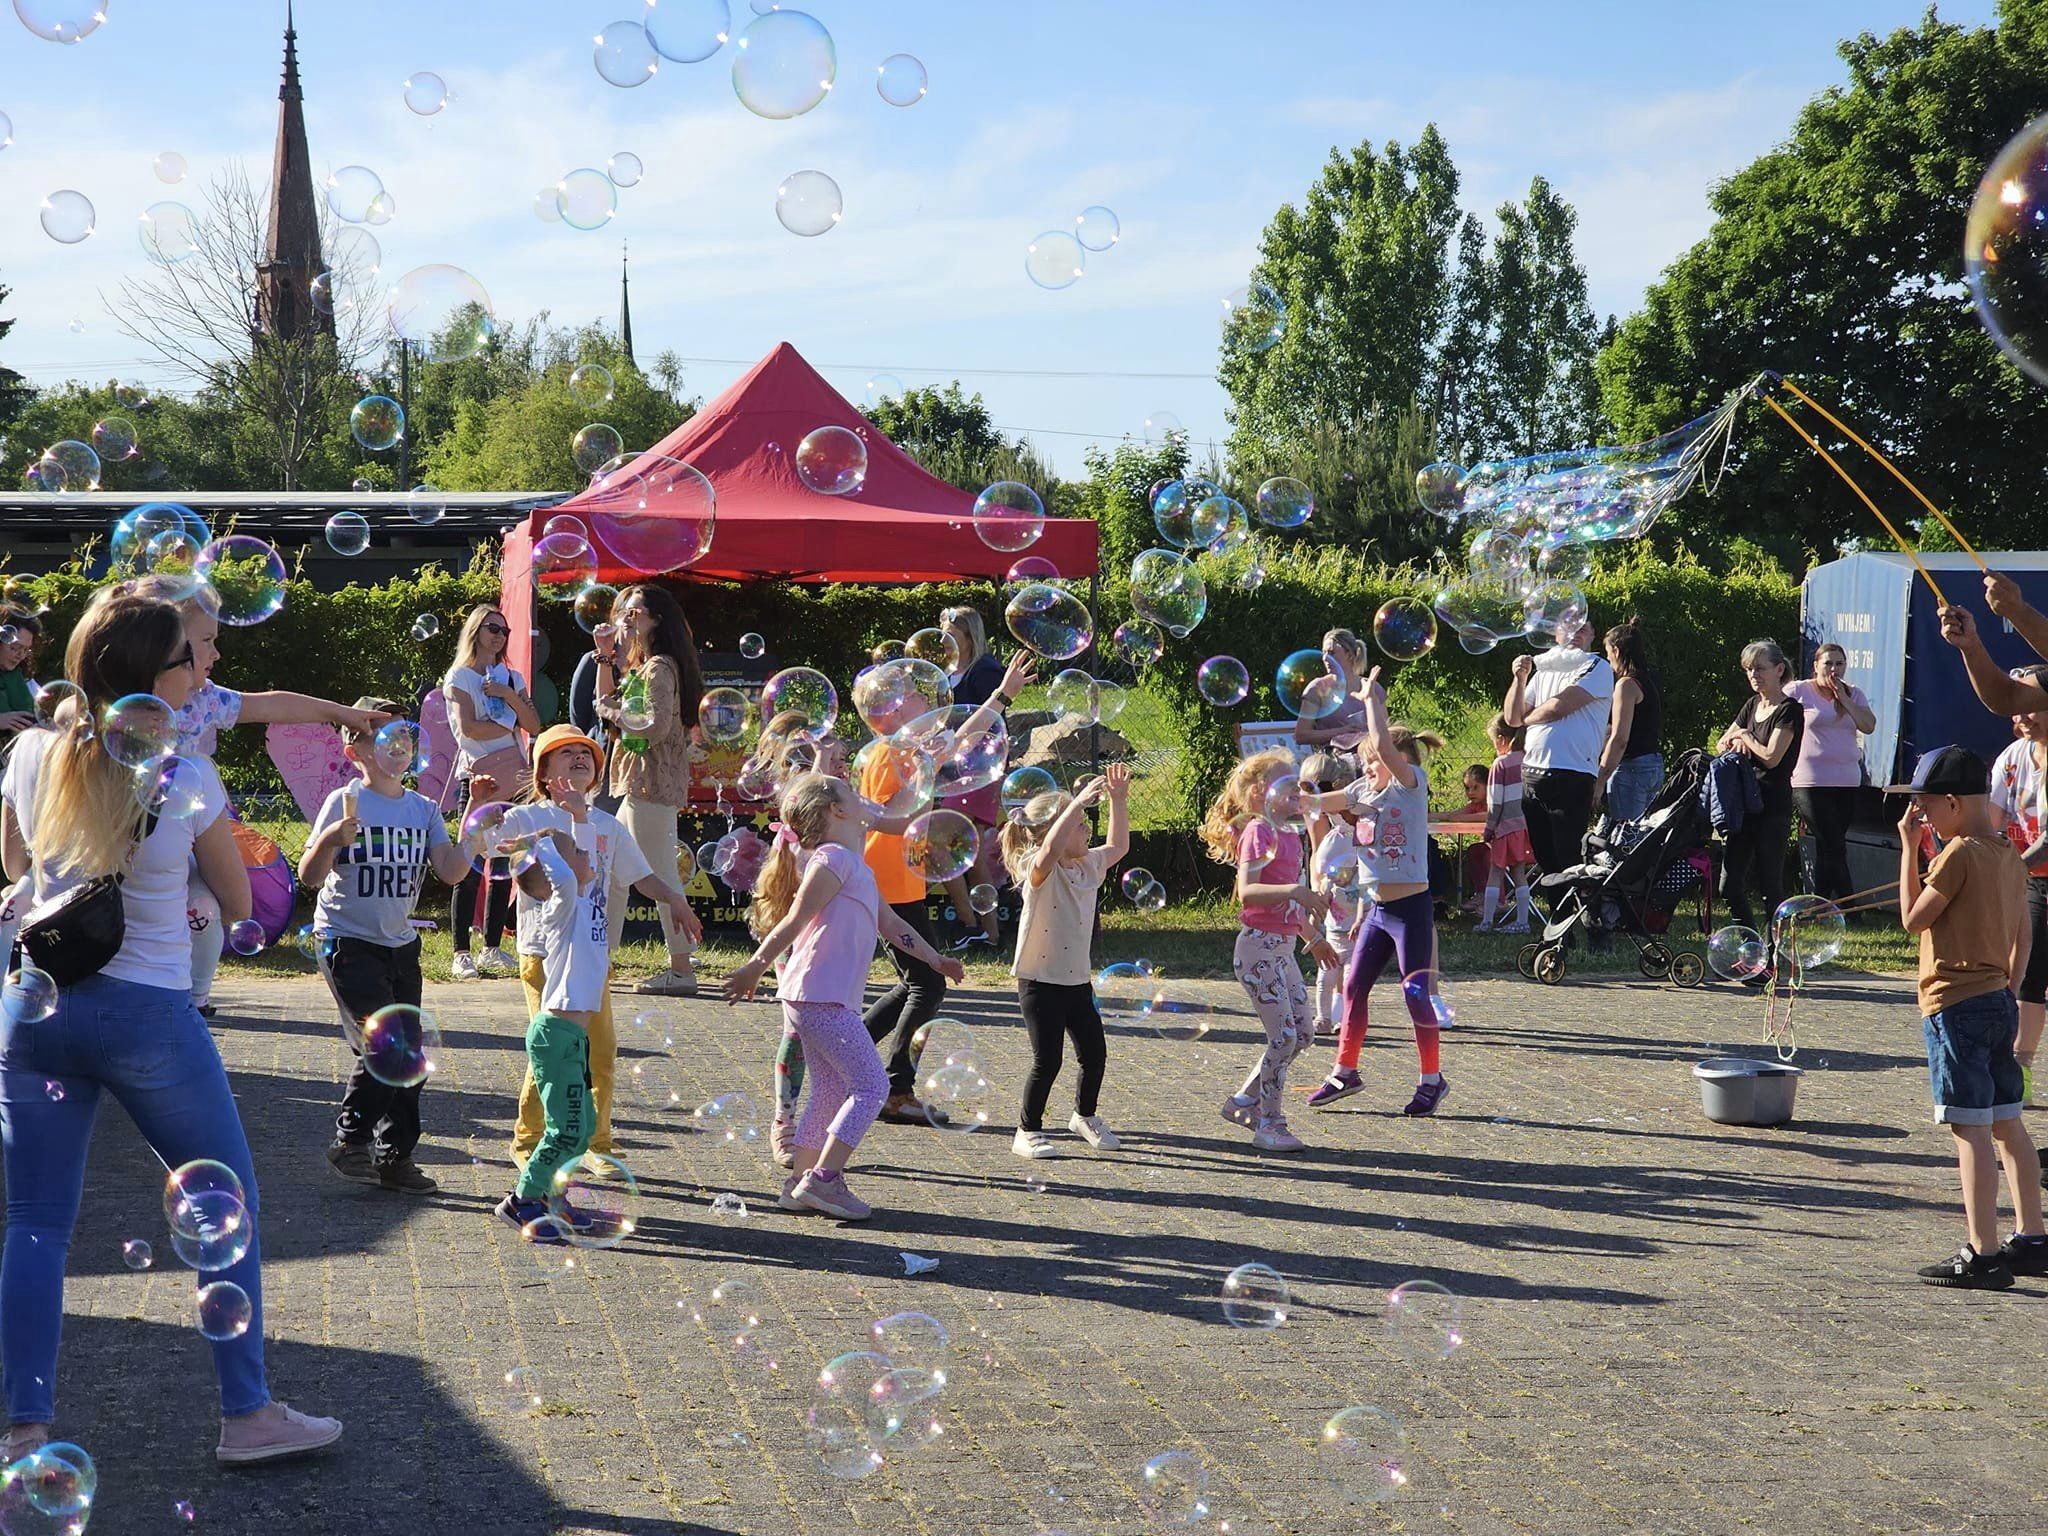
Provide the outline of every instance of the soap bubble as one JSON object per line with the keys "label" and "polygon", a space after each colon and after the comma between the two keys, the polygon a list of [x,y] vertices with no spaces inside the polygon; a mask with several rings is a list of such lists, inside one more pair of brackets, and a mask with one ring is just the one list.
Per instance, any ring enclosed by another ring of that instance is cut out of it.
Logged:
{"label": "soap bubble", "polygon": [[[587,1249],[615,1248],[635,1231],[638,1194],[637,1179],[623,1161],[589,1150],[582,1159],[558,1169],[553,1179],[548,1200],[549,1213],[565,1224],[568,1241],[574,1246]],[[594,1163],[604,1176],[589,1170]]]}
{"label": "soap bubble", "polygon": [[1706,959],[1717,976],[1725,980],[1745,981],[1764,975],[1770,968],[1769,952],[1760,934],[1754,929],[1741,925],[1730,925],[1715,931],[1708,941]]}
{"label": "soap bubble", "polygon": [[1436,616],[1428,603],[1416,598],[1395,598],[1383,604],[1375,615],[1372,624],[1372,636],[1384,654],[1396,661],[1413,661],[1432,649],[1436,641],[1437,627]]}
{"label": "soap bubble", "polygon": [[358,283],[367,283],[378,275],[381,267],[382,251],[378,240],[365,229],[355,226],[345,226],[336,230],[328,247],[329,271],[338,277],[344,276]]}
{"label": "soap bubble", "polygon": [[717,495],[709,479],[687,462],[663,455],[649,453],[599,473],[583,496],[597,540],[629,571],[648,576],[667,574],[693,566],[709,552],[716,532]]}
{"label": "soap bubble", "polygon": [[843,214],[843,196],[837,183],[827,174],[814,170],[801,170],[786,177],[777,188],[775,210],[779,222],[794,234],[806,237],[822,235],[840,222]]}
{"label": "soap bubble", "polygon": [[1233,345],[1255,353],[1267,351],[1281,340],[1286,326],[1286,306],[1275,289],[1264,281],[1255,281],[1223,297],[1220,321],[1226,345]]}
{"label": "soap bubble", "polygon": [[1136,619],[1121,623],[1112,635],[1112,648],[1120,659],[1135,669],[1140,669],[1157,661],[1163,652],[1166,638],[1164,630],[1149,620]]}
{"label": "soap bubble", "polygon": [[365,214],[364,223],[373,226],[387,225],[395,216],[396,210],[395,195],[388,188],[379,192],[371,201]]}
{"label": "soap bubble", "polygon": [[1016,481],[1000,481],[986,487],[976,499],[973,512],[975,533],[988,548],[1001,552],[1013,553],[1027,548],[1038,540],[1044,531],[1045,515],[1041,498],[1028,486]]}
{"label": "soap bubble", "polygon": [[416,643],[429,641],[438,636],[441,630],[441,621],[437,614],[423,613],[416,617],[410,631],[410,636]]}
{"label": "soap bubble", "polygon": [[213,1342],[222,1342],[241,1337],[251,1325],[254,1310],[251,1301],[242,1287],[231,1281],[216,1281],[200,1287],[195,1295],[197,1321],[202,1336]]}
{"label": "soap bubble", "polygon": [[2048,202],[2048,118],[2036,118],[2007,143],[1984,173],[1970,206],[1964,236],[1965,274],[1980,322],[2008,358],[2037,381],[2048,382],[2048,266],[2048,242],[2043,233],[2043,208]]}
{"label": "soap bubble", "polygon": [[600,77],[614,87],[631,88],[645,84],[658,70],[659,58],[645,28],[637,22],[622,20],[607,24],[594,37],[593,63]]}
{"label": "soap bubble", "polygon": [[1453,520],[1463,508],[1465,470],[1456,464],[1440,461],[1423,466],[1416,476],[1417,497],[1422,508],[1448,521]]}
{"label": "soap bubble", "polygon": [[267,943],[267,936],[261,923],[252,918],[243,918],[228,926],[226,935],[228,947],[233,953],[245,957],[253,956],[261,951]]}
{"label": "soap bubble", "polygon": [[368,521],[362,514],[344,510],[331,515],[325,526],[325,538],[328,545],[335,553],[345,556],[356,556],[367,550],[371,542],[371,530]]}
{"label": "soap bubble", "polygon": [[1155,525],[1164,541],[1178,548],[1206,548],[1225,534],[1237,505],[1212,482],[1198,476],[1169,482],[1153,497],[1151,505]]}
{"label": "soap bubble", "polygon": [[1058,717],[1079,719],[1086,723],[1099,721],[1100,700],[1096,682],[1085,670],[1070,668],[1059,672],[1046,687],[1046,701]]}
{"label": "soap bubble", "polygon": [[572,440],[572,455],[579,470],[587,475],[594,473],[619,455],[623,450],[623,441],[617,430],[607,424],[591,423],[578,430]]}
{"label": "soap bubble", "polygon": [[730,15],[728,0],[651,0],[642,23],[653,46],[662,57],[676,62],[697,63],[712,56],[729,39]]}
{"label": "soap bubble", "polygon": [[336,217],[350,224],[360,224],[367,219],[372,203],[384,190],[380,175],[367,167],[356,164],[338,168],[328,176],[325,185],[326,202]]}
{"label": "soap bubble", "polygon": [[226,1190],[196,1192],[180,1201],[170,1224],[172,1247],[181,1262],[201,1273],[218,1272],[240,1262],[247,1254],[255,1238],[255,1224],[242,1199]]}
{"label": "soap bubble", "polygon": [[1376,1408],[1362,1406],[1343,1409],[1325,1424],[1316,1448],[1316,1467],[1335,1493],[1350,1504],[1360,1506],[1385,1501],[1402,1491],[1410,1481],[1405,1471],[1406,1434],[1398,1422]]}
{"label": "soap bubble", "polygon": [[806,1440],[825,1472],[848,1481],[863,1478],[878,1469],[883,1461],[870,1432],[868,1406],[873,1391],[892,1369],[886,1357],[871,1351],[853,1351],[835,1357],[822,1369],[805,1416]]}
{"label": "soap bubble", "polygon": [[644,164],[639,156],[629,151],[621,151],[613,155],[607,163],[606,172],[616,187],[630,188],[638,184],[644,174]]}
{"label": "soap bubble", "polygon": [[1105,1021],[1123,1024],[1148,1023],[1161,996],[1152,966],[1144,961],[1110,963],[1100,968],[1094,976],[1094,987],[1100,1011]]}
{"label": "soap bubble", "polygon": [[[573,401],[581,406],[593,409],[612,402],[615,391],[614,377],[606,367],[597,363],[583,363],[574,368],[568,376],[568,390]],[[556,532],[555,522],[562,519],[551,519],[545,531]],[[576,521],[572,516],[568,521]]]}
{"label": "soap bubble", "polygon": [[523,1415],[542,1406],[544,1399],[539,1389],[539,1378],[533,1367],[519,1366],[505,1372],[494,1395],[493,1406],[509,1415]]}
{"label": "soap bubble", "polygon": [[40,211],[41,225],[47,235],[59,243],[70,245],[82,242],[93,233],[96,225],[96,212],[92,203],[84,194],[75,190],[66,189],[51,193],[42,200]]}
{"label": "soap bubble", "polygon": [[1059,230],[1050,230],[1040,234],[1028,244],[1025,265],[1027,275],[1034,284],[1048,290],[1064,289],[1080,279],[1085,269],[1085,251],[1075,235]]}
{"label": "soap bubble", "polygon": [[764,637],[757,633],[749,632],[741,636],[738,643],[738,648],[742,658],[750,660],[759,659],[765,654],[766,644]]}
{"label": "soap bubble", "polygon": [[1059,784],[1050,771],[1037,765],[1024,765],[1010,771],[1001,782],[1000,801],[1007,821],[1029,824],[1029,803],[1039,796],[1056,792]]}
{"label": "soap bubble", "polygon": [[167,1223],[174,1233],[180,1230],[198,1232],[204,1212],[224,1210],[227,1199],[246,1209],[246,1190],[239,1176],[225,1164],[214,1160],[198,1159],[183,1164],[167,1176],[162,1198],[162,1208]]}
{"label": "soap bubble", "polygon": [[961,812],[942,808],[927,812],[911,822],[905,831],[903,847],[906,862],[930,884],[942,884],[965,873],[972,865],[978,846],[978,835],[972,821]]}
{"label": "soap bubble", "polygon": [[107,754],[124,767],[140,770],[174,753],[179,737],[175,713],[164,700],[148,693],[128,694],[107,707],[101,719],[100,739]]}
{"label": "soap bubble", "polygon": [[57,1009],[59,998],[57,985],[49,974],[25,960],[21,966],[8,972],[0,989],[0,1009],[12,1022],[33,1023],[50,1017]]}
{"label": "soap bubble", "polygon": [[1302,649],[1289,654],[1276,668],[1275,689],[1283,711],[1313,720],[1323,719],[1336,712],[1343,703],[1345,691],[1342,679],[1335,675],[1320,650]]}
{"label": "soap bubble", "polygon": [[1095,252],[1106,251],[1120,240],[1120,221],[1113,211],[1101,205],[1092,205],[1082,210],[1075,220],[1075,235],[1078,242],[1085,250]]}
{"label": "soap bubble", "polygon": [[935,1068],[921,1069],[916,1089],[927,1119],[934,1128],[957,1134],[970,1134],[990,1124],[997,1112],[994,1088],[977,1061],[952,1061]]}
{"label": "soap bubble", "polygon": [[135,1239],[124,1242],[122,1246],[122,1255],[125,1266],[134,1271],[146,1270],[152,1267],[154,1260],[153,1247],[145,1240]]}
{"label": "soap bubble", "polygon": [[864,400],[871,407],[892,399],[901,399],[908,393],[904,382],[894,374],[880,373],[866,379],[864,386]]}
{"label": "soap bubble", "polygon": [[1274,1329],[1286,1323],[1291,1311],[1291,1295],[1286,1282],[1276,1269],[1263,1263],[1253,1262],[1240,1265],[1229,1272],[1222,1285],[1221,1299],[1224,1316],[1231,1326],[1240,1328]]}
{"label": "soap bubble", "polygon": [[1461,1301],[1454,1293],[1434,1281],[1416,1280],[1397,1285],[1388,1295],[1386,1329],[1391,1346],[1412,1363],[1425,1365],[1449,1358],[1464,1342]]}
{"label": "soap bubble", "polygon": [[886,1444],[897,1450],[937,1444],[944,1432],[937,1416],[942,1389],[917,1371],[894,1368],[871,1388],[867,1409],[870,1434],[878,1444]]}
{"label": "soap bubble", "polygon": [[992,883],[978,883],[969,889],[969,905],[971,910],[979,915],[987,915],[996,911],[1000,901],[999,891]]}
{"label": "soap bubble", "polygon": [[430,759],[430,748],[425,729],[416,723],[396,718],[384,724],[377,731],[372,742],[372,755],[378,766],[387,772],[401,777],[423,771]]}
{"label": "soap bubble", "polygon": [[[10,1495],[17,1489],[33,1511],[61,1522],[65,1533],[83,1531],[97,1493],[97,1468],[90,1455],[73,1442],[49,1441],[31,1451],[7,1467],[4,1474]],[[0,1526],[13,1533],[44,1529],[41,1524],[0,1516]]]}
{"label": "soap bubble", "polygon": [[146,254],[169,265],[184,262],[198,252],[199,217],[188,207],[173,200],[150,204],[140,216],[138,234],[141,245]]}
{"label": "soap bubble", "polygon": [[1147,1514],[1157,1521],[1170,1526],[1194,1524],[1208,1513],[1204,1498],[1208,1484],[1208,1474],[1202,1462],[1192,1452],[1169,1450],[1148,1458],[1142,1469],[1139,1488],[1141,1502]]}
{"label": "soap bubble", "polygon": [[361,1057],[365,1071],[378,1081],[394,1087],[411,1088],[423,1083],[437,1068],[442,1042],[435,1015],[417,1006],[399,1003],[388,1005],[371,1014],[364,1024]]}
{"label": "soap bubble", "polygon": [[857,714],[878,735],[889,735],[914,720],[951,706],[952,688],[945,671],[930,662],[907,656],[866,668],[854,681],[853,702]]}
{"label": "soap bubble", "polygon": [[135,457],[138,451],[138,434],[133,422],[124,417],[109,416],[95,423],[90,432],[92,446],[104,461],[120,461]]}
{"label": "soap bubble", "polygon": [[455,266],[436,263],[415,268],[400,278],[387,297],[387,316],[393,333],[408,343],[429,363],[464,362],[481,352],[494,332],[495,318],[489,294],[474,276]]}
{"label": "soap bubble", "polygon": [[1791,962],[1794,976],[1802,979],[1805,972],[1824,966],[1838,958],[1846,941],[1846,918],[1838,905],[1822,897],[1808,894],[1792,896],[1778,906],[1773,916],[1771,929],[1777,953]]}
{"label": "soap bubble", "polygon": [[780,11],[762,16],[747,26],[736,41],[731,80],[736,96],[745,108],[759,116],[773,120],[789,119],[810,111],[824,99],[836,79],[836,50],[829,32],[810,15],[793,11]]}
{"label": "soap bubble", "polygon": [[706,691],[699,701],[699,724],[707,740],[720,744],[736,742],[745,734],[749,715],[748,701],[744,693],[732,687],[718,687]]}
{"label": "soap bubble", "polygon": [[99,489],[102,465],[98,452],[87,443],[74,439],[64,439],[48,446],[39,462],[39,468],[52,467],[57,473],[58,483],[48,488],[55,490],[82,492]]}
{"label": "soap bubble", "polygon": [[720,1280],[710,1291],[701,1305],[694,1309],[695,1319],[704,1325],[714,1340],[741,1349],[751,1347],[759,1333],[765,1308],[758,1287],[751,1281],[742,1277],[729,1277]]}
{"label": "soap bubble", "polygon": [[1549,581],[1541,584],[1523,599],[1524,631],[1531,636],[1542,634],[1555,637],[1558,643],[1567,643],[1586,622],[1588,615],[1587,599],[1578,587],[1568,582]]}
{"label": "soap bubble", "polygon": [[1183,637],[1199,625],[1207,610],[1207,586],[1192,560],[1173,550],[1155,549],[1142,552],[1132,562],[1130,577],[1131,606],[1143,617],[1155,621],[1176,637]]}
{"label": "soap bubble", "polygon": [[923,1389],[941,1389],[946,1385],[952,1340],[949,1330],[937,1318],[920,1311],[902,1311],[877,1319],[870,1326],[869,1333],[875,1351],[885,1357],[895,1372],[910,1374],[913,1384]]}
{"label": "soap bubble", "polygon": [[715,1196],[710,1205],[711,1214],[722,1219],[733,1221],[745,1220],[750,1214],[743,1198],[736,1193],[724,1192]]}
{"label": "soap bubble", "polygon": [[863,483],[868,469],[867,447],[857,434],[845,427],[829,425],[814,429],[801,440],[795,460],[798,477],[807,488],[821,494],[838,496],[858,493]]}
{"label": "soap bubble", "polygon": [[188,167],[186,157],[174,151],[166,151],[155,156],[152,163],[152,169],[156,179],[167,185],[176,185],[186,178]]}
{"label": "soap bubble", "polygon": [[1139,910],[1149,914],[1162,911],[1168,903],[1169,897],[1164,885],[1147,870],[1139,868],[1126,872],[1122,880],[1122,888],[1125,895]]}
{"label": "soap bubble", "polygon": [[1249,673],[1244,664],[1234,656],[1218,655],[1205,660],[1197,670],[1197,689],[1206,702],[1219,707],[1227,707],[1243,702],[1249,691]]}
{"label": "soap bubble", "polygon": [[599,626],[611,621],[618,590],[608,584],[594,581],[580,590],[572,602],[572,613],[579,627],[587,634],[594,634]]}
{"label": "soap bubble", "polygon": [[72,45],[95,31],[105,20],[106,0],[15,0],[14,10],[24,26],[41,39]]}
{"label": "soap bubble", "polygon": [[[1187,433],[1181,418],[1170,410],[1161,409],[1151,412],[1142,423],[1143,440],[1149,445],[1162,445],[1175,438],[1185,438]],[[1164,488],[1164,484],[1153,487],[1150,499],[1155,502]]]}
{"label": "soap bubble", "polygon": [[960,662],[958,642],[948,633],[940,627],[927,627],[914,632],[904,644],[904,655],[908,658],[927,662],[947,673],[957,672]]}
{"label": "soap bubble", "polygon": [[581,535],[560,532],[544,535],[534,548],[532,569],[539,597],[544,600],[569,601],[595,578],[598,567],[597,555],[588,540]]}
{"label": "soap bubble", "polygon": [[373,394],[360,399],[351,411],[350,420],[351,433],[360,445],[373,452],[387,451],[396,446],[404,431],[405,415],[400,403],[388,396]]}
{"label": "soap bubble", "polygon": [[1084,604],[1066,590],[1047,584],[1034,582],[1019,589],[1005,607],[1005,623],[1011,634],[1032,653],[1051,660],[1070,660],[1088,649],[1094,638],[1093,620]]}
{"label": "soap bubble", "polygon": [[419,71],[407,77],[403,85],[403,101],[408,110],[419,116],[433,116],[444,108],[448,99],[447,87],[442,77],[432,71]]}
{"label": "soap bubble", "polygon": [[928,72],[919,59],[907,53],[898,53],[888,57],[878,67],[877,89],[883,100],[892,106],[901,107],[913,106],[923,99],[928,89]]}
{"label": "soap bubble", "polygon": [[693,1115],[704,1130],[731,1144],[751,1144],[759,1139],[759,1111],[754,1099],[746,1093],[735,1091],[719,1095],[697,1107]]}
{"label": "soap bubble", "polygon": [[1314,499],[1310,488],[1300,480],[1283,476],[1268,479],[1260,485],[1255,498],[1255,507],[1259,517],[1267,526],[1288,529],[1300,527],[1310,519],[1314,509]]}
{"label": "soap bubble", "polygon": [[839,701],[832,683],[819,671],[806,667],[794,667],[777,672],[764,686],[759,700],[762,720],[770,720],[785,713],[794,712],[802,719],[801,734],[820,740],[831,733],[839,715]]}

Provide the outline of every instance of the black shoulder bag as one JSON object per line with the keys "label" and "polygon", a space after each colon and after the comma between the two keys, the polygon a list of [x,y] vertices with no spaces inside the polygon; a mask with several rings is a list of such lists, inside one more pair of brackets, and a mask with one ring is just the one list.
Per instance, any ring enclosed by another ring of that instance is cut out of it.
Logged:
{"label": "black shoulder bag", "polygon": [[99,973],[119,952],[125,939],[125,912],[122,895],[125,870],[158,823],[158,814],[150,811],[123,864],[123,870],[94,878],[68,892],[57,904],[24,921],[17,937],[17,948],[61,988]]}

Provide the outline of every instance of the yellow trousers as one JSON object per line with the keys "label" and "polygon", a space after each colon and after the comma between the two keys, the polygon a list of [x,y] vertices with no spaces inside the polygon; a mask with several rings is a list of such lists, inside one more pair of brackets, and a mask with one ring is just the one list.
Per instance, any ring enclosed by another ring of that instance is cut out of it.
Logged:
{"label": "yellow trousers", "polygon": [[[578,1020],[588,1020],[589,1066],[595,1110],[595,1122],[588,1150],[612,1156],[612,1106],[617,1046],[609,989],[602,1006],[595,1014],[577,1015]],[[545,1132],[545,1117],[536,1083],[529,1068],[521,1088],[513,1140],[513,1160],[523,1167]],[[544,966],[540,956],[521,955],[520,974],[530,1018],[540,1013]]]}

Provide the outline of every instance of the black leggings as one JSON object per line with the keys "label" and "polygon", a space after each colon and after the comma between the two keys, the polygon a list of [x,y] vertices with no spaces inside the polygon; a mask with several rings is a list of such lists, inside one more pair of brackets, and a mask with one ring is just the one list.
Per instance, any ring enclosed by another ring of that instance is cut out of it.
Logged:
{"label": "black leggings", "polygon": [[1034,1058],[1026,1082],[1019,1124],[1026,1131],[1041,1130],[1046,1102],[1063,1063],[1063,1037],[1071,1036],[1080,1073],[1074,1099],[1076,1112],[1084,1117],[1095,1114],[1106,1065],[1106,1037],[1090,983],[1062,984],[1024,979],[1018,981],[1019,1005]]}
{"label": "black leggings", "polygon": [[[487,947],[498,948],[508,925],[512,902],[513,886],[506,860],[490,860],[489,892],[486,900],[485,939]],[[478,891],[485,883],[485,875],[473,866],[453,892],[450,908],[450,925],[453,947],[456,952],[467,952],[470,948]],[[459,814],[466,815],[471,803],[470,779],[465,776],[460,781]]]}
{"label": "black leggings", "polygon": [[1593,774],[1567,770],[1525,769],[1523,780],[1523,811],[1534,858],[1542,874],[1554,874],[1581,862],[1583,841],[1591,818],[1592,801],[1596,780]]}
{"label": "black leggings", "polygon": [[1768,942],[1772,937],[1765,927],[1759,927],[1746,890],[1753,869],[1756,887],[1763,898],[1766,926],[1786,895],[1785,876],[1792,812],[1788,806],[1781,810],[1768,810],[1746,820],[1740,831],[1727,841],[1720,872],[1721,893],[1732,922],[1757,929]]}
{"label": "black leggings", "polygon": [[1861,790],[1854,786],[1817,786],[1792,789],[1793,802],[1799,815],[1811,831],[1814,841],[1813,891],[1834,901],[1852,894],[1852,881],[1847,862],[1847,835]]}
{"label": "black leggings", "polygon": [[[870,1005],[862,1018],[869,1035],[878,1045],[888,1036],[890,1044],[883,1054],[892,1096],[912,1093],[916,1072],[911,1053],[911,1036],[936,1014],[946,995],[946,978],[924,962],[887,945],[886,951],[898,977],[896,985]],[[936,949],[936,944],[925,901],[891,905],[891,910]]]}

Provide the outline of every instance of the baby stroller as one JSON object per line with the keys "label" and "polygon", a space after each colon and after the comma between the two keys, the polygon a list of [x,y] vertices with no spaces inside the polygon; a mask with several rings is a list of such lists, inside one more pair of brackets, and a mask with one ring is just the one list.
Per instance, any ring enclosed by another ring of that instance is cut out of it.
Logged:
{"label": "baby stroller", "polygon": [[1699,985],[1704,973],[1703,959],[1694,951],[1675,952],[1660,938],[1678,901],[1701,887],[1709,823],[1700,792],[1708,762],[1707,754],[1694,749],[1682,755],[1640,822],[1615,825],[1603,823],[1587,836],[1582,864],[1539,879],[1538,888],[1552,906],[1541,940],[1523,946],[1516,959],[1521,975],[1550,985],[1562,981],[1566,968],[1566,943],[1576,927],[1590,934],[1621,932],[1637,945],[1641,972],[1648,979],[1668,978],[1681,988]]}

